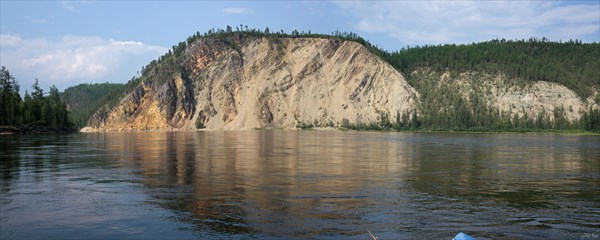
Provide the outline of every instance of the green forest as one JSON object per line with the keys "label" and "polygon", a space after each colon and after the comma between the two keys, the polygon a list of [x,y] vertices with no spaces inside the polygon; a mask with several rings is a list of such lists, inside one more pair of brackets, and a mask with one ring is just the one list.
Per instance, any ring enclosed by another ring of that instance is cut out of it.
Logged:
{"label": "green forest", "polygon": [[81,128],[85,127],[88,119],[100,108],[106,105],[115,105],[121,97],[125,86],[124,84],[114,83],[100,83],[90,84],[86,83],[67,88],[61,95],[62,101],[67,105],[70,112],[71,120],[76,128]]}
{"label": "green forest", "polygon": [[[512,85],[522,87],[537,81],[547,81],[561,84],[572,90],[584,101],[592,95],[592,88],[600,89],[600,43],[583,43],[579,41],[559,42],[550,42],[545,39],[532,38],[527,40],[510,41],[505,39],[465,45],[444,45],[407,48],[391,53],[381,52],[380,56],[405,75],[407,81],[421,93],[420,112],[418,119],[410,128],[416,128],[438,130],[512,131],[565,130],[583,130],[600,132],[600,112],[596,109],[589,109],[577,122],[569,122],[565,116],[567,109],[558,106],[551,112],[543,112],[536,116],[512,116],[508,113],[486,106],[483,100],[486,93],[482,86],[484,81],[492,75],[501,75]],[[440,75],[449,72],[452,80],[457,80],[460,73],[474,73],[477,77],[473,77],[470,96],[466,99],[460,95],[456,85],[451,84],[437,85]],[[596,95],[593,101],[600,104],[600,95]]]}
{"label": "green forest", "polygon": [[51,86],[47,94],[40,88],[37,78],[33,85],[31,94],[26,90],[25,95],[22,99],[19,92],[20,86],[15,78],[10,73],[3,65],[0,70],[0,125],[3,131],[25,132],[29,131],[58,132],[72,131],[73,125],[69,119],[69,115],[66,105],[62,102],[59,91],[55,86]]}

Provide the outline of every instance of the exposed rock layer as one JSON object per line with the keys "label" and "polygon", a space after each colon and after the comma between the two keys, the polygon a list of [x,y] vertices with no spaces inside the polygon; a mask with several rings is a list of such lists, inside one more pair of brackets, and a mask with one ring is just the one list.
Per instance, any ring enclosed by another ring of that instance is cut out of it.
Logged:
{"label": "exposed rock layer", "polygon": [[543,81],[532,82],[521,86],[511,81],[501,74],[497,75],[469,73],[461,74],[453,79],[447,73],[441,75],[439,84],[455,85],[463,97],[468,103],[472,92],[476,91],[478,96],[482,97],[488,107],[510,114],[512,117],[516,115],[522,118],[527,116],[531,118],[544,114],[550,119],[553,119],[553,113],[556,108],[563,108],[566,119],[572,122],[579,119],[589,108],[597,109],[598,105],[593,100],[598,93],[595,89],[593,94],[589,99],[583,100],[573,91],[561,84]]}
{"label": "exposed rock layer", "polygon": [[[190,44],[185,50],[181,70],[165,80],[143,82],[124,97],[117,106],[105,113],[99,112],[90,120],[86,131],[151,130],[195,130],[198,122],[210,129],[295,128],[302,124],[340,126],[342,122],[365,123],[378,122],[383,113],[393,117],[398,113],[415,111],[420,95],[404,78],[402,74],[358,43],[333,39],[303,38],[285,38],[274,41],[266,38],[250,38],[243,40],[239,39],[233,44],[225,44],[201,39]],[[479,88],[484,91],[488,105],[517,114],[526,110],[531,117],[544,108],[551,115],[553,108],[560,105],[567,109],[567,118],[574,121],[594,102],[580,100],[574,92],[559,84],[544,82],[538,82],[532,85],[521,87],[506,85],[501,76],[484,81],[482,85],[473,86],[468,73],[451,84],[457,84],[464,97],[468,98],[471,89]],[[444,84],[444,74],[438,83]]]}
{"label": "exposed rock layer", "polygon": [[346,119],[350,122],[376,122],[382,113],[409,112],[415,110],[418,93],[408,84],[400,73],[358,43],[333,39],[300,38],[279,39],[277,44],[264,38],[245,40],[237,50],[227,45],[210,43],[201,40],[193,43],[186,50],[183,71],[164,83],[142,83],[105,116],[95,116],[87,130],[167,130],[174,129],[191,130],[196,129],[196,121],[201,122],[209,129],[295,128],[301,124],[330,125],[338,126]]}

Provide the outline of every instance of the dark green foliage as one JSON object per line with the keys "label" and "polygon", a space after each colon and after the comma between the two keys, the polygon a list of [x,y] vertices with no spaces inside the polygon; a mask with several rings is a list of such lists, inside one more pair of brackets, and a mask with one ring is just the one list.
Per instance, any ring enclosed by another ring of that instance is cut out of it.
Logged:
{"label": "dark green foliage", "polygon": [[[528,40],[513,41],[497,40],[467,45],[446,45],[406,48],[396,52],[389,53],[367,46],[372,51],[404,74],[408,82],[421,93],[421,101],[419,105],[419,116],[415,118],[420,129],[433,130],[519,131],[534,131],[552,129],[581,129],[591,131],[599,131],[595,127],[600,125],[599,120],[593,116],[597,111],[590,110],[584,115],[579,123],[570,123],[565,116],[565,109],[558,107],[551,113],[552,119],[544,111],[537,116],[512,116],[508,113],[487,106],[481,99],[486,93],[477,88],[472,89],[467,102],[453,84],[437,84],[441,73],[448,72],[453,80],[459,73],[476,72],[488,74],[504,74],[511,84],[521,86],[540,80],[562,84],[573,90],[583,99],[587,99],[592,93],[592,88],[600,88],[600,44],[596,43],[583,44],[579,41],[559,42],[549,42],[544,38],[540,40],[532,38]],[[396,123],[395,129],[407,129],[401,124]],[[478,84],[476,77],[474,84]]]}
{"label": "dark green foliage", "polygon": [[197,129],[203,129],[207,127],[204,125],[204,121],[199,117],[198,119],[197,117],[195,124]]}
{"label": "dark green foliage", "polygon": [[20,116],[20,112],[21,98],[19,94],[19,85],[14,78],[3,65],[0,70],[0,125],[12,125],[21,122]]}
{"label": "dark green foliage", "polygon": [[309,122],[309,123],[302,122],[298,124],[297,123],[296,127],[302,129],[311,129],[315,127],[315,125],[314,124]]}
{"label": "dark green foliage", "polygon": [[77,128],[81,128],[85,126],[89,118],[101,107],[107,104],[112,105],[116,104],[124,92],[126,86],[123,84],[107,83],[99,83],[95,84],[81,84],[68,88],[62,93],[61,98],[67,105],[70,112],[72,121]]}
{"label": "dark green foliage", "polygon": [[0,70],[0,81],[2,89],[0,89],[1,96],[0,109],[0,125],[5,126],[42,126],[57,129],[62,129],[71,128],[72,124],[69,120],[69,114],[65,104],[61,101],[59,92],[55,86],[51,86],[48,95],[44,97],[44,92],[39,86],[38,80],[32,85],[33,91],[31,95],[26,92],[24,99],[22,101],[19,92],[19,86],[16,80],[12,77],[7,69],[3,66]]}
{"label": "dark green foliage", "polygon": [[598,133],[600,133],[600,110],[596,109],[590,109],[585,113],[584,113],[580,120],[580,128],[586,130]]}
{"label": "dark green foliage", "polygon": [[49,94],[44,102],[43,107],[43,116],[47,125],[53,128],[60,128],[69,126],[70,128],[71,124],[69,121],[69,116],[66,105],[61,101],[59,91],[55,86],[51,86],[50,89]]}
{"label": "dark green foliage", "polygon": [[506,74],[507,78],[518,80],[517,84],[540,80],[559,83],[571,89],[584,99],[590,96],[592,86],[600,87],[600,43],[588,43],[584,44],[579,41],[559,42],[549,42],[544,38],[540,39],[532,38],[528,40],[513,41],[504,39],[466,45],[457,45],[453,44],[407,48],[391,53],[384,53],[384,59],[397,69],[408,75],[417,69],[428,68],[438,72],[448,71],[457,73],[471,71],[485,72],[491,74]]}

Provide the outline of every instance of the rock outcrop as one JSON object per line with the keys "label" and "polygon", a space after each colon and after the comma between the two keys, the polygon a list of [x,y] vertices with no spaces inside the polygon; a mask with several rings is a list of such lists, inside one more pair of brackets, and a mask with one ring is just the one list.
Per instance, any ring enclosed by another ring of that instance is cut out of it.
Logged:
{"label": "rock outcrop", "polygon": [[[198,128],[229,130],[263,128],[296,128],[303,125],[340,127],[345,123],[378,123],[384,115],[394,122],[396,114],[417,112],[422,95],[406,81],[402,74],[358,43],[331,38],[276,38],[239,36],[226,41],[210,38],[201,38],[190,43],[178,57],[158,63],[146,78],[123,98],[115,107],[97,112],[89,121],[85,131],[185,130],[194,130]],[[474,91],[481,97],[487,107],[521,117],[535,117],[543,113],[551,119],[555,108],[563,108],[566,119],[576,121],[590,108],[597,109],[598,88],[589,99],[582,99],[569,89],[559,84],[540,81],[520,85],[513,81],[508,81],[504,75],[467,72],[451,77],[449,73],[432,73],[426,70],[416,76],[434,76],[434,88],[444,86],[444,91],[432,90],[433,94],[443,94],[449,90],[458,93],[467,104]],[[171,66],[160,68],[161,64]]]}
{"label": "rock outcrop", "polygon": [[581,118],[582,114],[591,108],[596,110],[598,106],[593,99],[598,92],[594,89],[594,95],[588,99],[581,99],[575,92],[560,84],[552,82],[540,81],[528,83],[521,85],[515,83],[502,74],[493,75],[487,74],[479,74],[470,72],[461,74],[452,80],[448,73],[443,74],[440,78],[439,84],[455,84],[460,93],[465,101],[469,103],[471,94],[475,91],[477,95],[482,97],[486,105],[492,108],[521,118],[526,116],[535,117],[541,114],[546,116],[552,120],[554,111],[558,108],[564,109],[564,117],[568,120],[572,122]]}
{"label": "rock outcrop", "polygon": [[148,130],[194,130],[199,124],[211,129],[295,128],[302,124],[340,126],[343,121],[368,123],[377,121],[384,114],[394,115],[398,113],[415,111],[419,93],[405,81],[401,74],[388,64],[371,53],[359,43],[334,39],[306,38],[284,38],[274,41],[267,38],[251,38],[237,41],[235,45],[200,39],[190,44],[186,49],[180,71],[165,81],[143,82],[125,97],[117,106],[105,113],[99,113],[92,117],[86,130],[91,131]]}

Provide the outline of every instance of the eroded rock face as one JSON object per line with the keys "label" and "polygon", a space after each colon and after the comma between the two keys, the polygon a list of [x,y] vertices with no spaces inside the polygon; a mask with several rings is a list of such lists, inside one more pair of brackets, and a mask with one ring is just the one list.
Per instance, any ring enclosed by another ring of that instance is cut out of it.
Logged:
{"label": "eroded rock face", "polygon": [[[386,114],[393,120],[397,113],[416,111],[420,95],[404,78],[401,73],[357,43],[335,39],[301,38],[283,38],[272,40],[265,38],[237,38],[233,44],[206,39],[200,39],[190,44],[185,50],[183,60],[178,63],[178,69],[165,78],[142,83],[129,93],[112,109],[97,112],[90,120],[85,131],[174,130],[196,130],[197,122],[209,129],[297,128],[300,124],[310,124],[318,126],[341,126],[342,122],[359,123],[379,122],[381,115]],[[483,76],[470,73],[464,73],[449,80],[449,74],[442,74],[437,84],[450,84],[468,101],[471,91],[478,90],[488,106],[519,116],[536,116],[543,110],[551,119],[553,110],[562,106],[568,119],[572,121],[579,119],[588,108],[599,108],[595,101],[598,90],[590,99],[582,100],[574,92],[559,84],[539,81],[522,87],[511,84],[501,75],[484,75],[485,80],[477,79]]]}
{"label": "eroded rock face", "polygon": [[147,83],[143,83],[139,85],[130,93],[114,108],[105,115],[100,115],[97,113],[91,118],[89,130],[108,130],[113,131],[136,130],[168,130],[181,128],[187,125],[195,110],[195,99],[192,84],[182,79],[181,76],[176,76],[160,85]]}
{"label": "eroded rock face", "polygon": [[464,99],[468,102],[471,91],[479,91],[479,95],[483,98],[488,106],[510,114],[513,116],[525,117],[524,116],[534,117],[544,113],[551,120],[554,118],[553,113],[557,108],[562,108],[565,116],[567,120],[572,121],[578,120],[589,108],[596,109],[599,107],[593,100],[598,91],[593,89],[594,94],[589,99],[582,99],[573,91],[561,84],[543,81],[538,81],[521,86],[513,83],[507,79],[504,75],[498,75],[465,73],[461,74],[453,80],[448,81],[449,74],[445,73],[440,78],[440,84],[456,84]]}
{"label": "eroded rock face", "polygon": [[333,39],[298,38],[280,39],[275,43],[265,38],[254,38],[238,42],[238,49],[221,44],[210,43],[200,40],[187,47],[181,73],[161,84],[153,83],[142,83],[105,116],[90,122],[91,130],[194,130],[198,119],[209,129],[295,128],[302,123],[321,125],[333,124],[339,126],[345,118],[351,122],[376,122],[382,113],[394,115],[398,112],[414,111],[419,94],[406,82],[401,74],[358,43]]}

